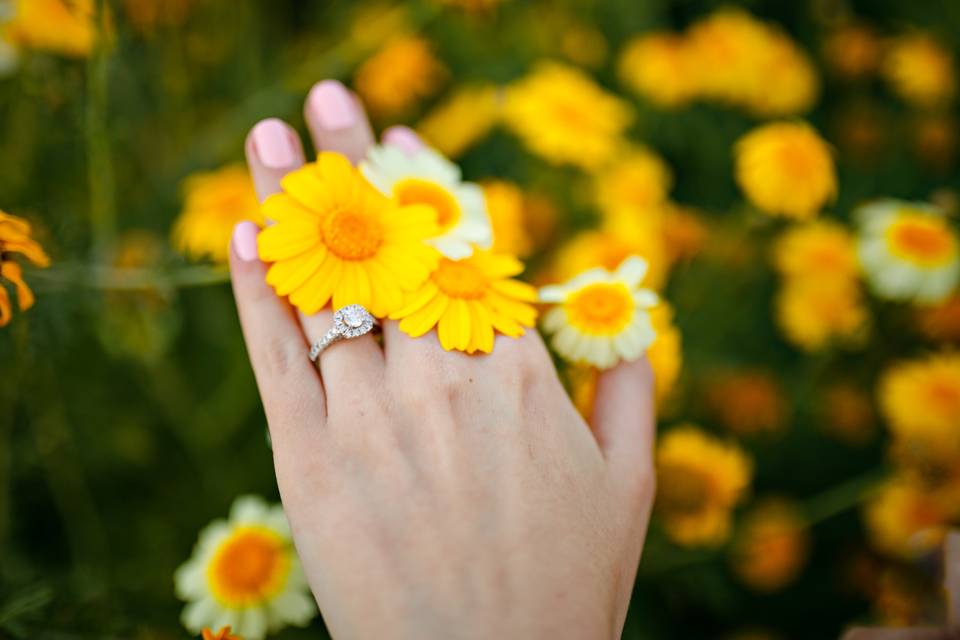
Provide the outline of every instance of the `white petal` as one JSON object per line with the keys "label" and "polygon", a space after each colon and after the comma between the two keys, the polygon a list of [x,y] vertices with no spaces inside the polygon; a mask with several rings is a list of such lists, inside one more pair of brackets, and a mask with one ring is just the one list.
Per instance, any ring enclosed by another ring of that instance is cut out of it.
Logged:
{"label": "white petal", "polygon": [[442,254],[446,257],[452,260],[458,260],[466,258],[472,254],[473,250],[470,244],[463,240],[446,235],[429,240],[429,243],[437,249]]}
{"label": "white petal", "polygon": [[246,495],[236,498],[231,508],[230,519],[233,523],[258,523],[263,521],[267,513],[268,505],[261,497],[253,495]]}
{"label": "white petal", "polygon": [[299,590],[290,589],[278,595],[268,606],[270,614],[271,631],[276,631],[276,625],[306,626],[318,613],[316,603],[310,594]]}
{"label": "white petal", "polygon": [[634,302],[641,308],[650,308],[660,304],[660,297],[654,291],[647,289],[640,289],[635,291],[633,295]]}
{"label": "white petal", "polygon": [[208,626],[213,628],[222,612],[220,607],[212,597],[207,597],[187,604],[184,608],[181,615],[181,622],[185,628],[195,634],[199,634],[203,628]]}
{"label": "white petal", "polygon": [[616,273],[617,277],[626,283],[629,288],[633,288],[641,283],[648,270],[648,262],[635,254],[624,259],[617,269]]}
{"label": "white petal", "polygon": [[267,613],[264,609],[258,608],[250,608],[242,610],[238,618],[238,620],[233,630],[240,635],[246,640],[263,640],[267,634],[268,622]]}

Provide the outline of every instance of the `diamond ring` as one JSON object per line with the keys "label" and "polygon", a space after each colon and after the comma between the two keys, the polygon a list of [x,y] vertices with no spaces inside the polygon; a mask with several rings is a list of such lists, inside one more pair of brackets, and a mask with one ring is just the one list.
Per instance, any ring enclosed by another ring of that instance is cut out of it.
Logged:
{"label": "diamond ring", "polygon": [[351,304],[341,308],[335,312],[333,318],[334,324],[323,337],[312,345],[309,354],[310,361],[316,362],[323,351],[334,343],[344,339],[350,339],[362,336],[370,332],[380,324],[363,306],[356,304]]}

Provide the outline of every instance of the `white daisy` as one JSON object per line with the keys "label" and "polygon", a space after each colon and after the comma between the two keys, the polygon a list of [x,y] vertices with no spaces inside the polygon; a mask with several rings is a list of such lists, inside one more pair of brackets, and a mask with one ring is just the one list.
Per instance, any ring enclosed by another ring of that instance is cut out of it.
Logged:
{"label": "white daisy", "polygon": [[434,208],[442,234],[429,241],[445,256],[454,260],[468,258],[472,251],[471,244],[488,249],[492,242],[492,232],[482,188],[475,184],[462,181],[460,168],[427,146],[411,155],[394,145],[382,145],[371,148],[366,160],[359,166],[366,179],[380,191],[403,205],[423,204]]}
{"label": "white daisy", "polygon": [[585,362],[600,368],[610,368],[622,360],[629,361],[640,358],[656,336],[648,310],[660,303],[657,294],[640,286],[647,269],[647,262],[636,255],[625,259],[613,273],[600,267],[583,272],[564,284],[544,287],[540,291],[540,301],[558,304],[543,316],[543,327],[546,332],[554,334],[551,343],[560,355],[573,362]]}
{"label": "white daisy", "polygon": [[855,214],[860,226],[858,245],[858,256],[869,283],[879,296],[893,300],[912,300],[922,303],[938,302],[946,298],[955,288],[960,278],[960,265],[957,236],[940,210],[930,204],[888,200],[882,200],[861,207]]}
{"label": "white daisy", "polygon": [[280,505],[271,506],[257,496],[241,496],[233,502],[228,520],[216,520],[203,529],[190,559],[175,572],[174,579],[177,596],[188,603],[182,612],[181,621],[191,633],[198,634],[206,627],[214,629],[230,626],[234,632],[249,640],[258,640],[288,625],[305,626],[318,613],[293,545],[288,523]]}

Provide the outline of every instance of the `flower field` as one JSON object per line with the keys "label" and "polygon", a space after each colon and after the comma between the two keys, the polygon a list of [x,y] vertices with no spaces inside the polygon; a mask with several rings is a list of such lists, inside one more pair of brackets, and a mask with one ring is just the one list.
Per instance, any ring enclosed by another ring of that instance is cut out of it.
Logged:
{"label": "flower field", "polygon": [[[960,8],[951,3],[835,0],[716,2],[705,0],[361,0],[350,2],[187,0],[0,0],[0,542],[0,638],[229,638],[222,625],[245,639],[327,637],[296,556],[278,495],[265,420],[237,319],[225,260],[236,223],[255,223],[269,284],[305,314],[357,302],[412,336],[482,358],[497,336],[540,330],[578,410],[590,416],[598,372],[646,353],[656,378],[658,493],[624,638],[832,639],[852,625],[908,626],[942,622],[941,543],[960,517],[960,186],[957,54]],[[281,117],[308,137],[301,104],[320,80],[339,79],[363,100],[377,133],[404,124],[435,150],[405,156],[406,137],[377,147],[356,167],[332,152],[292,173],[262,207],[243,163],[245,136],[262,118]]]}

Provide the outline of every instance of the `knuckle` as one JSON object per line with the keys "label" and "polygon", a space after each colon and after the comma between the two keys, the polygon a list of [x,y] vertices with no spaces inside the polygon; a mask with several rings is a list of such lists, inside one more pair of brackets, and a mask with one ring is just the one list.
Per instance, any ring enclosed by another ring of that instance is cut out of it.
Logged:
{"label": "knuckle", "polygon": [[296,367],[302,364],[301,360],[305,357],[304,352],[304,347],[300,342],[276,335],[272,335],[263,342],[260,351],[258,360],[264,375],[268,378],[279,378],[286,377]]}

